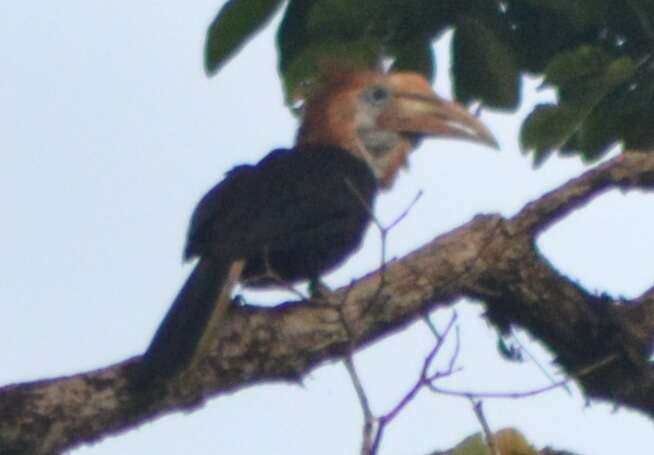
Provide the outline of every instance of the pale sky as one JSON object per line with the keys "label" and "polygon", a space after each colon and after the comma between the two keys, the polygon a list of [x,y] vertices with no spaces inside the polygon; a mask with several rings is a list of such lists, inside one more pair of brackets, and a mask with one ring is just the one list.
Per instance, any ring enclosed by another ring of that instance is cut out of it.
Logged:
{"label": "pale sky", "polygon": [[[96,2],[65,0],[0,3],[0,149],[2,153],[0,189],[2,255],[0,263],[0,300],[3,304],[0,384],[47,378],[102,367],[142,352],[191,267],[179,265],[188,218],[197,200],[234,164],[256,161],[274,147],[292,144],[295,122],[284,107],[275,65],[274,22],[214,78],[208,80],[202,70],[202,47],[207,25],[222,4],[207,1],[184,3],[160,0]],[[170,415],[123,434],[70,452],[75,455],[144,454],[358,454],[363,417],[343,365],[333,362],[310,373],[303,386],[278,384],[261,385],[216,398],[194,413]],[[393,220],[421,189],[425,195],[389,237],[389,256],[400,256],[470,219],[476,213],[499,212],[506,215],[586,169],[579,160],[553,158],[536,171],[516,147],[518,126],[528,107],[513,115],[486,112],[483,118],[498,137],[503,151],[493,152],[478,146],[440,141],[425,142],[391,193],[379,199],[376,209],[381,220]],[[651,259],[654,255],[654,195],[609,193],[549,230],[539,241],[543,252],[554,264],[592,290],[633,297],[652,285]],[[486,401],[485,410],[491,428],[518,427],[538,448],[548,444],[582,454],[605,455],[640,452],[652,442],[652,423],[638,414],[594,402],[589,407],[580,395],[559,390],[530,399]],[[480,304],[458,303],[463,372],[446,382],[450,387],[476,391],[523,391],[547,385],[547,380],[531,363],[509,364],[498,357],[495,332],[482,320]],[[424,391],[386,431],[381,454],[421,454],[453,446],[480,427],[467,401],[439,396]],[[376,413],[386,413],[413,384],[433,341],[423,323],[419,323],[356,354],[355,360]],[[378,266],[379,234],[372,229],[362,250],[326,280],[335,287]],[[439,43],[437,91],[449,97],[447,42]],[[292,295],[248,294],[250,301],[281,302]],[[531,81],[524,96],[530,102],[552,98],[548,91],[536,93]],[[535,343],[529,349],[553,370],[549,356]],[[439,309],[432,317],[442,328],[451,312]]]}

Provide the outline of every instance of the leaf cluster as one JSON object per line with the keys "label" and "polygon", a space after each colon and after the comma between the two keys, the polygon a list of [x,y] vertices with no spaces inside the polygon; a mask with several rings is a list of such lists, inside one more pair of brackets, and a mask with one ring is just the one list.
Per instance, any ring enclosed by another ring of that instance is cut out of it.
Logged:
{"label": "leaf cluster", "polygon": [[[599,159],[614,143],[623,142],[627,147],[652,148],[654,140],[654,0],[288,0],[277,35],[278,67],[289,105],[306,95],[306,89],[325,68],[387,68],[417,71],[433,79],[436,61],[432,43],[446,31],[453,30],[451,71],[456,99],[466,104],[477,103],[490,108],[515,111],[521,103],[521,82],[524,75],[542,78],[544,84],[557,90],[557,102],[536,106],[522,125],[521,140],[523,150],[532,153],[536,163],[541,163],[554,149],[566,154],[579,154],[586,160]],[[206,71],[212,75],[286,3],[282,0],[228,0],[208,29],[205,53]]]}

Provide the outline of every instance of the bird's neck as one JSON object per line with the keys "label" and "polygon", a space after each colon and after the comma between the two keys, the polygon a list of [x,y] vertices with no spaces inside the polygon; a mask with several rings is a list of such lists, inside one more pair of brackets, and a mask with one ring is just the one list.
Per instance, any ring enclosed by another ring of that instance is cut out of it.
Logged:
{"label": "bird's neck", "polygon": [[387,189],[391,187],[399,170],[405,163],[412,146],[409,140],[396,133],[382,130],[361,128],[354,134],[338,137],[338,139],[331,137],[315,137],[299,134],[297,145],[329,145],[348,152],[365,163],[371,170],[381,189]]}
{"label": "bird's neck", "polygon": [[397,133],[390,131],[373,128],[360,128],[357,132],[355,141],[347,148],[354,154],[365,162],[372,170],[382,189],[388,188],[392,185],[397,174],[400,168],[405,164],[408,153],[411,148],[410,142]]}

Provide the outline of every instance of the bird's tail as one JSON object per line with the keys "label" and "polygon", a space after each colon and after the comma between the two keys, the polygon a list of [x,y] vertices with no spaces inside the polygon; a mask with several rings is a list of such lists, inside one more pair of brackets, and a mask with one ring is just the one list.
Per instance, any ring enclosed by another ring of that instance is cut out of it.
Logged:
{"label": "bird's tail", "polygon": [[151,385],[168,381],[184,370],[192,366],[208,352],[217,334],[217,330],[230,303],[232,290],[239,278],[243,267],[243,261],[219,261],[212,258],[200,260],[176,297],[162,322],[158,328],[137,369],[134,379],[134,387],[142,390]]}

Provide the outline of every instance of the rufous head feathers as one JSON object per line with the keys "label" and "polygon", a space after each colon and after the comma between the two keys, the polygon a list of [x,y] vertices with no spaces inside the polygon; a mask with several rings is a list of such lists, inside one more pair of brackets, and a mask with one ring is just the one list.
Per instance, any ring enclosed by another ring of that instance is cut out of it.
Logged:
{"label": "rufous head feathers", "polygon": [[438,97],[427,80],[420,74],[409,72],[385,73],[369,71],[360,71],[328,76],[305,102],[302,122],[297,139],[298,144],[326,144],[338,146],[367,162],[383,187],[391,186],[398,169],[406,162],[408,155],[422,137],[445,137],[465,139],[497,147],[496,141],[487,128],[461,105]]}

